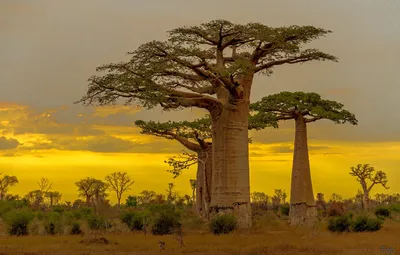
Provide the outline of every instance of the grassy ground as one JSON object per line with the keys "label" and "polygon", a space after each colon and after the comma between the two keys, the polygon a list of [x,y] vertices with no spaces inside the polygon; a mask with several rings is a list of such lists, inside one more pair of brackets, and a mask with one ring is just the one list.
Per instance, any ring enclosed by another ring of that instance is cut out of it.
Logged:
{"label": "grassy ground", "polygon": [[[267,227],[257,226],[250,232],[238,232],[224,236],[216,236],[200,231],[195,232],[186,231],[184,238],[185,247],[181,248],[175,236],[153,236],[140,233],[105,234],[104,237],[110,242],[109,244],[89,243],[88,241],[99,238],[92,235],[80,236],[38,236],[16,237],[4,236],[0,237],[0,255],[8,254],[13,255],[46,255],[53,254],[78,255],[101,254],[114,254],[118,255],[127,254],[225,254],[233,255],[246,254],[261,254],[307,254],[311,255],[322,254],[341,254],[345,255],[378,254],[400,254],[400,223],[388,220],[380,231],[372,233],[354,233],[338,234],[330,233],[322,228],[312,231],[296,230],[290,229],[281,222],[275,223]],[[158,240],[166,241],[165,251],[159,251]],[[380,250],[382,245],[396,249],[392,252]]]}

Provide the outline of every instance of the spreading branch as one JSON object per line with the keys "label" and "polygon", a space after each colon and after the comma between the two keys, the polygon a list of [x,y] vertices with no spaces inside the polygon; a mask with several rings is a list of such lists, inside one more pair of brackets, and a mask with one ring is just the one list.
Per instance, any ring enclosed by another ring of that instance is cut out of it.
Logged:
{"label": "spreading branch", "polygon": [[[127,54],[131,57],[128,61],[100,66],[97,70],[100,74],[93,76],[89,79],[88,92],[77,103],[88,105],[96,104],[100,105],[115,104],[119,99],[127,104],[137,101],[145,107],[150,108],[160,105],[166,110],[196,107],[209,110],[222,109],[223,105],[235,107],[235,102],[244,95],[237,93],[237,86],[251,86],[251,84],[242,84],[243,78],[250,77],[256,72],[265,71],[268,75],[274,65],[291,64],[316,60],[326,60],[337,61],[335,57],[313,49],[303,49],[302,46],[331,32],[330,31],[310,26],[295,26],[272,28],[259,23],[237,24],[224,20],[215,20],[201,25],[177,28],[168,32],[169,36],[166,41],[153,41],[142,45],[136,50]],[[228,50],[232,50],[232,56],[227,56]]]}

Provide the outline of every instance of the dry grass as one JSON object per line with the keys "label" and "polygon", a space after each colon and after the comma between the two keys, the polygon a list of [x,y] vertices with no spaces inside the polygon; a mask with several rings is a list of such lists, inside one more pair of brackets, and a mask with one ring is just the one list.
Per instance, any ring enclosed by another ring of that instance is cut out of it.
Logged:
{"label": "dry grass", "polygon": [[[345,255],[380,254],[389,254],[380,250],[381,245],[393,247],[396,251],[391,254],[400,254],[400,222],[387,221],[380,231],[372,233],[356,233],[336,234],[325,231],[322,227],[313,231],[294,230],[287,227],[282,220],[268,227],[256,226],[252,231],[236,233],[224,236],[214,236],[207,233],[187,232],[184,237],[185,247],[181,247],[175,236],[145,236],[141,233],[133,234],[108,234],[104,235],[108,242],[101,240],[92,240],[95,236],[39,236],[17,237],[1,236],[0,241],[0,255],[38,255],[63,254],[68,255],[114,254],[118,255],[131,254],[224,254],[234,255],[247,254],[251,255],[262,254],[277,254],[281,255],[302,254],[314,255],[319,254],[341,254]],[[158,245],[159,240],[165,241],[166,245],[165,251],[160,251]]]}

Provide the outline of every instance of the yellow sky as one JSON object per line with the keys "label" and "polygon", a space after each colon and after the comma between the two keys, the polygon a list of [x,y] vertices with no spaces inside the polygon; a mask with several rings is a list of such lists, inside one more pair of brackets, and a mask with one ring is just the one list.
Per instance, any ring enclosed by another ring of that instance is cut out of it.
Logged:
{"label": "yellow sky", "polygon": [[[138,107],[115,106],[93,108],[85,113],[74,113],[71,108],[63,107],[38,111],[29,106],[2,102],[0,106],[0,125],[3,136],[0,142],[2,157],[0,157],[0,171],[5,174],[16,175],[21,182],[11,192],[23,195],[37,186],[36,182],[43,176],[48,178],[53,184],[54,189],[63,194],[63,200],[72,201],[77,197],[75,182],[89,176],[101,179],[106,175],[115,171],[127,171],[135,181],[129,194],[136,194],[145,189],[149,189],[158,192],[165,192],[168,182],[174,182],[180,195],[190,194],[189,179],[195,178],[195,167],[188,170],[179,178],[173,180],[171,174],[166,171],[167,167],[163,160],[184,150],[177,142],[140,134],[138,129],[132,125],[106,125],[102,124],[120,116],[134,120],[141,111]],[[348,174],[350,166],[360,163],[369,163],[387,172],[391,186],[390,192],[400,192],[399,187],[394,185],[399,177],[397,170],[399,164],[400,142],[355,142],[331,140],[316,140],[310,139],[310,155],[314,188],[315,192],[324,192],[328,198],[333,191],[346,197],[354,195],[359,187],[353,177]],[[293,130],[290,123],[285,123],[280,130],[271,129],[258,132],[250,132],[254,140],[250,147],[251,181],[252,191],[261,191],[271,194],[274,189],[282,188],[289,192],[292,152],[292,142]],[[76,123],[56,120],[65,113],[69,113],[80,121]],[[261,137],[280,136],[288,138],[279,142],[263,143]],[[314,123],[328,132],[341,126],[328,123],[322,124]],[[383,192],[382,188],[376,187],[375,192]],[[314,129],[310,128],[310,137]]]}

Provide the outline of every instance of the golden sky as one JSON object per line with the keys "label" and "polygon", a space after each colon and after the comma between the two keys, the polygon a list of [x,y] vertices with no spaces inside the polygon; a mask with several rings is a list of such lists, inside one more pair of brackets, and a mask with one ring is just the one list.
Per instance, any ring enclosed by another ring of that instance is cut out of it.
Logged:
{"label": "golden sky", "polygon": [[[174,142],[143,135],[131,124],[137,119],[166,121],[170,119],[179,120],[202,116],[202,111],[192,109],[182,112],[162,112],[158,109],[144,110],[136,106],[94,107],[87,108],[71,104],[86,93],[86,81],[99,65],[126,59],[125,52],[134,50],[141,44],[154,39],[164,39],[168,30],[185,25],[194,25],[218,18],[224,18],[238,23],[261,22],[271,26],[296,25],[312,25],[332,30],[334,33],[310,45],[339,57],[339,63],[314,63],[277,67],[272,77],[255,77],[252,101],[259,100],[261,96],[282,91],[314,91],[329,99],[344,103],[347,109],[355,113],[359,120],[359,126],[338,125],[325,121],[310,124],[309,131],[311,165],[315,192],[324,192],[328,198],[333,191],[346,197],[354,195],[358,188],[356,181],[348,174],[350,167],[359,163],[368,163],[388,173],[390,192],[400,192],[398,167],[400,162],[400,116],[396,111],[400,106],[400,102],[397,98],[400,93],[398,70],[400,63],[400,23],[398,17],[400,6],[398,1],[349,0],[333,1],[308,0],[300,1],[266,0],[240,1],[187,1],[177,0],[163,1],[104,1],[0,0],[0,139],[0,172],[17,176],[21,183],[10,191],[21,195],[36,188],[36,181],[44,176],[50,179],[55,189],[63,193],[63,200],[75,200],[77,193],[73,182],[88,176],[102,178],[113,171],[128,171],[135,181],[131,193],[136,194],[145,188],[164,193],[168,182],[174,182],[180,194],[190,193],[189,179],[194,178],[194,169],[189,170],[175,181],[166,170],[167,165],[162,161],[184,149]],[[251,179],[252,190],[270,193],[278,187],[289,191],[291,164],[291,145],[293,141],[293,123],[285,121],[280,129],[251,132],[254,142],[250,147]],[[375,192],[383,192],[383,188],[376,188]]]}

